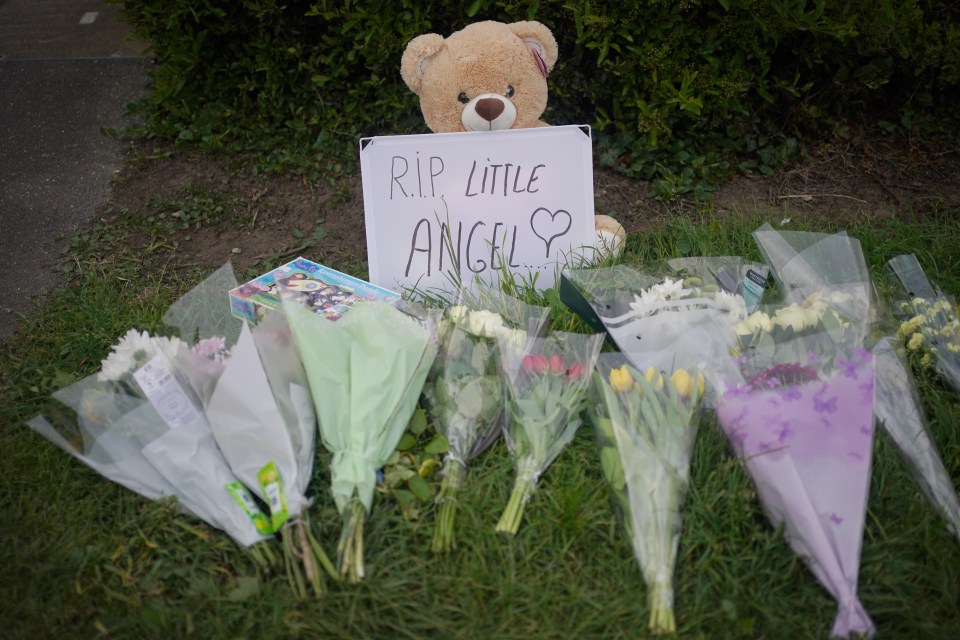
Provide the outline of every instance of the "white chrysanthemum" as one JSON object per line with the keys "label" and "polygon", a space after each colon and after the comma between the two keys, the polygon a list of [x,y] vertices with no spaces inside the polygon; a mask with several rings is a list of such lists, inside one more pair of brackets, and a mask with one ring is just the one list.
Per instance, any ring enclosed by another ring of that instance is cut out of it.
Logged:
{"label": "white chrysanthemum", "polygon": [[666,299],[657,286],[655,286],[641,291],[639,295],[634,294],[634,300],[630,304],[631,309],[640,312],[648,312],[650,307],[662,302]]}
{"label": "white chrysanthemum", "polygon": [[721,290],[715,294],[714,299],[720,310],[727,313],[729,322],[740,322],[746,318],[746,305],[743,297],[736,294],[731,294]]}
{"label": "white chrysanthemum", "polygon": [[153,337],[147,332],[139,332],[131,328],[112,348],[111,352],[101,363],[101,370],[97,378],[101,380],[118,380],[124,376],[130,374],[145,364],[157,354],[163,354],[172,363],[182,342],[179,338]]}
{"label": "white chrysanthemum", "polygon": [[683,280],[672,280],[669,278],[665,278],[664,282],[658,286],[662,296],[667,300],[678,300],[683,298],[690,294],[691,290],[683,288]]}

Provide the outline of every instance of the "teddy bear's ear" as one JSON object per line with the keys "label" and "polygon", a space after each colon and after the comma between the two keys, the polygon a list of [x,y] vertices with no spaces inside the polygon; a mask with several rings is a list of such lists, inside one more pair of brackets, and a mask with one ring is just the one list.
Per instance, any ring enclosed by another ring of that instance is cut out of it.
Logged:
{"label": "teddy bear's ear", "polygon": [[401,75],[408,87],[419,96],[422,83],[422,78],[430,58],[438,52],[443,46],[444,39],[441,35],[431,33],[418,36],[412,39],[406,46],[401,59]]}
{"label": "teddy bear's ear", "polygon": [[508,25],[511,30],[516,35],[533,51],[546,66],[546,72],[551,71],[558,58],[558,46],[552,32],[542,23],[535,21],[520,21]]}

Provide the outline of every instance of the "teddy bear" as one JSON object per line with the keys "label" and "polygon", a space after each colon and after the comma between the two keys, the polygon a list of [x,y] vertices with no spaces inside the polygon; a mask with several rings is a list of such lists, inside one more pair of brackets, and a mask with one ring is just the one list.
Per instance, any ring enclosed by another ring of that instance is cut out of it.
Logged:
{"label": "teddy bear", "polygon": [[[434,33],[415,36],[405,47],[401,61],[401,75],[406,84],[420,98],[420,106],[426,123],[432,132],[490,131],[548,126],[541,118],[547,104],[548,92],[547,77],[558,59],[558,45],[550,30],[538,21],[521,21],[508,24],[494,21],[483,21],[470,24],[446,38]],[[596,245],[599,256],[618,255],[622,250],[626,234],[624,228],[609,215],[595,215]]]}

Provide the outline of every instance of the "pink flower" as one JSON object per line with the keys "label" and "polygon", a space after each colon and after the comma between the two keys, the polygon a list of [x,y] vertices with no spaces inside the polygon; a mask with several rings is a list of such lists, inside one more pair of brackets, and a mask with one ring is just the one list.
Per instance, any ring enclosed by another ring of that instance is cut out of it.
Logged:
{"label": "pink flower", "polygon": [[563,358],[558,354],[554,354],[549,360],[549,368],[550,372],[557,374],[563,374],[567,369],[566,364]]}
{"label": "pink flower", "polygon": [[575,362],[567,369],[566,374],[569,379],[574,380],[580,379],[582,377],[586,374],[587,370],[582,364]]}
{"label": "pink flower", "polygon": [[546,357],[540,354],[536,355],[529,355],[525,356],[522,362],[522,366],[525,372],[529,373],[531,372],[539,374],[549,369],[550,364]]}

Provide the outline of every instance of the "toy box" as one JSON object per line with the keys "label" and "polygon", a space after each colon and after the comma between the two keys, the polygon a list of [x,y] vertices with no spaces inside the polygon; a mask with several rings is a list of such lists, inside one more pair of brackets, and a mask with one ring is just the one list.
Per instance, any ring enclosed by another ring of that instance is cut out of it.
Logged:
{"label": "toy box", "polygon": [[296,296],[299,302],[332,320],[337,320],[357,302],[364,300],[379,300],[392,303],[400,299],[400,294],[377,286],[298,256],[298,258],[228,292],[232,314],[255,325],[270,310],[281,309],[280,287]]}

